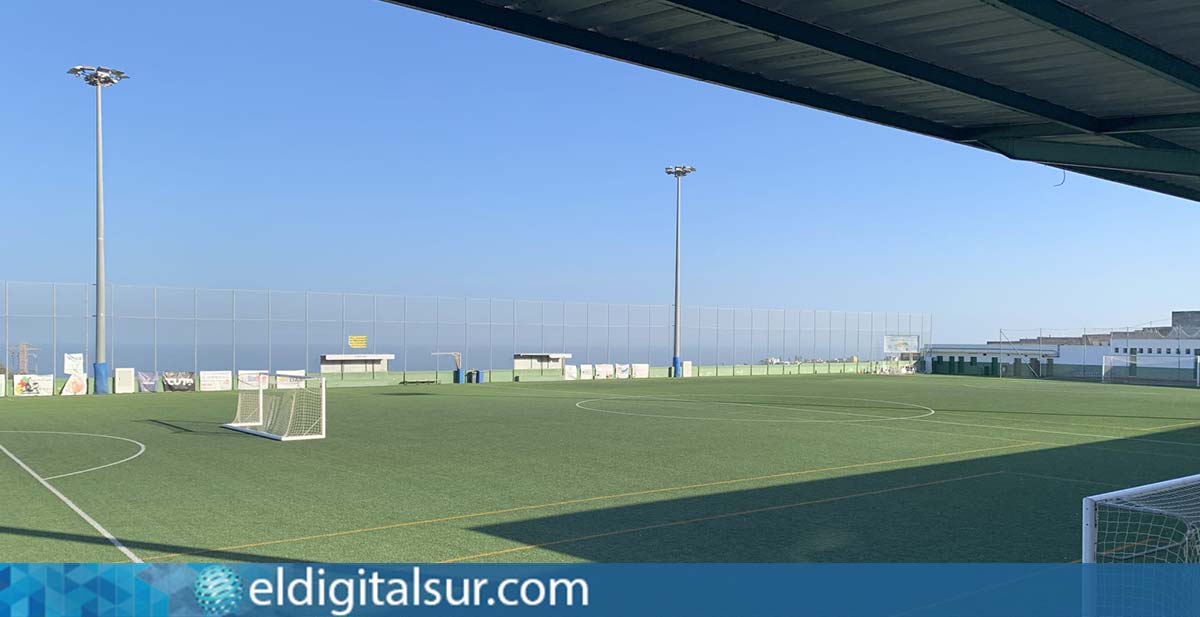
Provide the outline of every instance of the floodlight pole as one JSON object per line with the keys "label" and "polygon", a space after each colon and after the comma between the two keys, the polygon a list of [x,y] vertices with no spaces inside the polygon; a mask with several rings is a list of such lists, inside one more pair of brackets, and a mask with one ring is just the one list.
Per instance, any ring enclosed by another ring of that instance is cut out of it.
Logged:
{"label": "floodlight pole", "polygon": [[673,345],[672,376],[677,378],[682,377],[681,342],[680,326],[681,322],[681,300],[680,283],[681,261],[680,241],[681,233],[681,194],[682,178],[695,171],[695,167],[679,165],[665,168],[666,173],[675,177],[677,183],[676,200],[675,268],[674,285]]}
{"label": "floodlight pole", "polygon": [[109,380],[109,369],[106,357],[106,289],[104,235],[103,164],[102,101],[102,89],[128,77],[124,72],[104,67],[76,66],[69,70],[69,74],[82,78],[86,84],[95,88],[96,98],[96,323],[95,327],[96,337],[95,361],[93,366],[95,394],[106,394],[110,393]]}
{"label": "floodlight pole", "polygon": [[109,394],[106,349],[106,289],[104,235],[103,168],[102,98],[102,87],[99,82],[95,85],[96,103],[96,307],[97,313],[95,330],[96,334],[96,352],[94,368],[95,382],[94,390],[96,394]]}

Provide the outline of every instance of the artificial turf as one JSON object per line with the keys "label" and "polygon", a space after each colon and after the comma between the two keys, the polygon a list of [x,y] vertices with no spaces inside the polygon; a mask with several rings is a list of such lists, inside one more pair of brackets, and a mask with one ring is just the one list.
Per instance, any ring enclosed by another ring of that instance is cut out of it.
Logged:
{"label": "artificial turf", "polygon": [[[140,558],[151,561],[681,561],[1070,561],[1079,558],[1080,498],[1089,494],[1195,473],[1200,465],[1200,390],[946,376],[881,377],[809,375],[548,383],[329,388],[327,440],[281,443],[222,429],[234,411],[234,393],[169,393],[99,397],[0,399],[0,445],[44,478],[113,463],[137,452],[135,441],[145,445],[145,454],[116,466],[47,480]],[[0,561],[122,561],[123,554],[10,458],[0,455]]]}

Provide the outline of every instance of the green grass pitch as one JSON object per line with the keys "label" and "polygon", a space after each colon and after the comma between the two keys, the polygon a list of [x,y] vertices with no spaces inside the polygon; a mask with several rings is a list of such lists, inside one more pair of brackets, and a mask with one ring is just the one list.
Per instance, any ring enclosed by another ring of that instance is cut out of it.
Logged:
{"label": "green grass pitch", "polygon": [[1200,390],[943,376],[803,376],[328,389],[328,439],[284,444],[224,429],[236,406],[234,393],[160,394],[0,401],[0,505],[0,559],[7,561],[123,561],[126,557],[51,490],[55,489],[142,560],[155,561],[722,561],[1070,561],[1079,558],[1080,499],[1085,495],[1195,473],[1200,469]]}

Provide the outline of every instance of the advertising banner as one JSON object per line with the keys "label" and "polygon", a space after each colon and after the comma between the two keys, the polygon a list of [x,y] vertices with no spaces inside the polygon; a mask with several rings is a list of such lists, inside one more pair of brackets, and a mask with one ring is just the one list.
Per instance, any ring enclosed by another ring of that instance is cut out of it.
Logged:
{"label": "advertising banner", "polygon": [[200,371],[199,376],[199,391],[229,391],[233,389],[232,381],[233,379],[231,371]]}
{"label": "advertising banner", "polygon": [[158,376],[157,372],[137,371],[137,378],[140,392],[146,393],[149,392],[157,392],[158,386]]}
{"label": "advertising banner", "polygon": [[919,335],[884,335],[884,353],[890,354],[911,353],[919,353]]}
{"label": "advertising banner", "polygon": [[631,364],[632,372],[632,378],[649,378],[650,374],[650,364]]}
{"label": "advertising banner", "polygon": [[13,376],[13,392],[15,396],[52,396],[54,387],[54,375],[46,375],[18,374]]}
{"label": "advertising banner", "polygon": [[195,373],[188,371],[163,371],[163,381],[164,391],[195,391],[196,387],[195,378]]}
{"label": "advertising banner", "polygon": [[595,379],[612,379],[614,375],[615,371],[614,365],[610,364],[597,364],[595,367]]}
{"label": "advertising banner", "polygon": [[347,337],[347,346],[352,349],[368,349],[368,337],[365,335],[351,335]]}
{"label": "advertising banner", "polygon": [[269,381],[269,374],[264,370],[238,370],[237,390],[255,390],[261,387],[266,387]]}
{"label": "advertising banner", "polygon": [[69,376],[60,393],[63,396],[86,395],[88,387],[87,379],[84,375],[76,373]]}
{"label": "advertising banner", "polygon": [[280,370],[276,371],[275,387],[278,389],[300,389],[304,387],[304,378],[306,375],[306,371],[298,369],[296,370]]}
{"label": "advertising banner", "polygon": [[577,380],[579,377],[579,370],[578,366],[574,365],[564,365],[564,380]]}
{"label": "advertising banner", "polygon": [[63,358],[63,372],[68,375],[86,375],[87,373],[84,367],[84,355],[81,353],[64,353]]}
{"label": "advertising banner", "polygon": [[136,390],[135,370],[132,368],[116,368],[114,371],[114,394],[134,393]]}
{"label": "advertising banner", "polygon": [[590,380],[594,379],[594,366],[590,364],[582,364],[579,366],[580,374],[579,378],[582,380]]}
{"label": "advertising banner", "polygon": [[615,377],[618,379],[626,379],[630,378],[631,374],[630,365],[628,364],[615,364]]}
{"label": "advertising banner", "polygon": [[692,361],[682,361],[681,375],[686,378],[694,376]]}

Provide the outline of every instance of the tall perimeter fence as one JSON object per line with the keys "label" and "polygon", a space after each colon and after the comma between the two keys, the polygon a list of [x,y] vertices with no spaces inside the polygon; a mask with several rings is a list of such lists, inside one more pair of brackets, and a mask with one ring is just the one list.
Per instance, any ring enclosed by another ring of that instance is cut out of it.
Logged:
{"label": "tall perimeter fence", "polygon": [[[207,289],[110,285],[107,296],[107,360],[111,366],[148,371],[259,370],[319,370],[320,355],[343,353],[394,353],[390,371],[428,371],[453,369],[451,358],[434,352],[461,352],[464,368],[513,369],[513,353],[570,353],[574,364],[623,363],[670,364],[672,345],[671,306],[662,305],[235,289]],[[882,360],[884,335],[916,334],[924,344],[932,338],[933,320],[929,314],[684,306],[681,331],[684,358],[698,365],[759,365],[769,358],[818,363]],[[64,376],[63,353],[82,353],[89,371],[94,358],[94,284],[4,282],[0,306],[7,373],[26,365],[27,372]],[[366,348],[349,349],[350,336],[366,336]]]}

